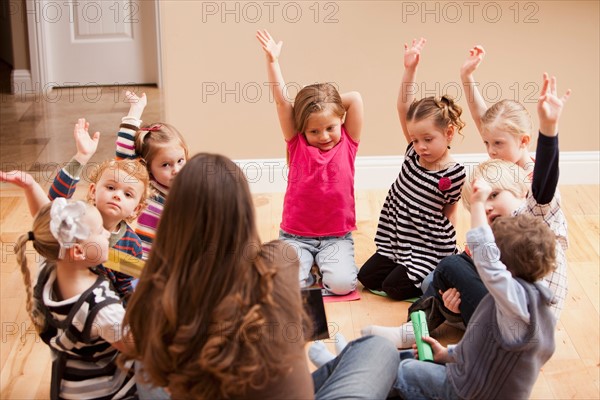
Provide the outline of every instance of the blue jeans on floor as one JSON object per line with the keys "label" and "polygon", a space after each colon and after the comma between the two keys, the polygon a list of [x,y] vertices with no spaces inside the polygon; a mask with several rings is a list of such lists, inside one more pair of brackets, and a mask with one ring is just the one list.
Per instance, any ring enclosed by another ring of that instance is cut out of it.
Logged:
{"label": "blue jeans on floor", "polygon": [[314,263],[318,266],[321,274],[324,288],[336,295],[345,295],[356,289],[358,269],[354,257],[354,244],[351,232],[338,238],[334,236],[316,237],[307,237],[294,235],[281,230],[279,239],[293,246],[297,252],[300,266],[299,277],[301,287],[308,287],[315,283],[310,271]]}
{"label": "blue jeans on floor", "polygon": [[[400,359],[394,345],[385,338],[374,336],[360,338],[349,343],[338,357],[321,367],[312,374],[315,390],[315,399],[319,400],[348,399],[362,399],[369,400],[386,399],[396,378]],[[138,384],[138,395],[141,400],[169,400],[170,396],[161,388],[153,387],[149,385]],[[140,373],[138,363],[136,363],[136,373]]]}
{"label": "blue jeans on floor", "polygon": [[336,358],[321,367],[312,373],[315,390],[315,400],[344,399],[386,399],[396,378],[400,359],[396,348],[389,340],[376,336],[366,336],[350,342]]}
{"label": "blue jeans on floor", "polygon": [[459,399],[447,378],[446,367],[440,364],[414,359],[413,350],[405,350],[400,353],[401,362],[398,368],[396,380],[390,395],[395,396],[399,396],[403,399],[412,400],[430,399],[437,400],[452,400]]}

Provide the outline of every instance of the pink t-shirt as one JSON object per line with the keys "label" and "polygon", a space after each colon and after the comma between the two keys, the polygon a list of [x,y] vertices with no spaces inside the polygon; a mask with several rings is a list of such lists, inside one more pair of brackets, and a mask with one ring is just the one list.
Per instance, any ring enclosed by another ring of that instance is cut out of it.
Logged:
{"label": "pink t-shirt", "polygon": [[355,169],[354,164],[358,147],[358,143],[349,136],[342,124],[340,142],[328,152],[309,145],[304,135],[300,133],[286,143],[289,155],[289,168],[287,189],[285,194],[281,229],[290,234],[309,237],[328,236],[342,236],[356,229],[354,186]]}

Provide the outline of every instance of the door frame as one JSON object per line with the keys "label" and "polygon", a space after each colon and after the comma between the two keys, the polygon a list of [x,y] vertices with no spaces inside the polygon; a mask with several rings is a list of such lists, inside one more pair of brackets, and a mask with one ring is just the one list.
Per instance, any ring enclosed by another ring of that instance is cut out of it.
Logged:
{"label": "door frame", "polygon": [[[51,91],[53,87],[52,82],[48,82],[47,42],[47,38],[44,32],[46,24],[44,18],[40,18],[38,13],[39,5],[45,3],[45,0],[26,0],[26,6],[28,29],[29,50],[31,75],[31,86],[32,92],[43,93]],[[158,88],[162,88],[162,62],[160,24],[160,8],[158,0],[153,0],[155,9],[156,42],[157,48],[157,70],[158,80],[157,84]]]}

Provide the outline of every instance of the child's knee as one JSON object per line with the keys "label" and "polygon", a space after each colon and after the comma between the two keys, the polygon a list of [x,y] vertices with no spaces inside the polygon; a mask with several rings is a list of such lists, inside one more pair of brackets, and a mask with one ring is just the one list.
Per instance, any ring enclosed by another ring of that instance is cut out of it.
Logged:
{"label": "child's knee", "polygon": [[331,292],[337,295],[344,295],[350,293],[356,289],[357,281],[357,273],[348,274],[323,273],[323,278],[322,282],[324,287]]}

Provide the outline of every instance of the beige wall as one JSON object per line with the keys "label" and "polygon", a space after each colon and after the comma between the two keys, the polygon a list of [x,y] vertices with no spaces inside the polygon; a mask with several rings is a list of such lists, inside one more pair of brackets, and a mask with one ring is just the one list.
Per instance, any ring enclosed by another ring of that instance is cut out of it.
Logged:
{"label": "beige wall", "polygon": [[161,1],[161,25],[163,73],[167,119],[184,133],[193,152],[204,151],[219,152],[236,159],[284,157],[284,143],[267,87],[264,55],[255,37],[256,29],[267,28],[277,40],[285,41],[280,62],[287,82],[296,86],[322,81],[336,82],[341,91],[358,90],[363,96],[365,107],[365,125],[359,156],[393,155],[402,153],[406,145],[396,116],[395,103],[402,72],[403,43],[420,36],[429,39],[421,60],[418,78],[421,83],[419,97],[438,93],[445,87],[449,93],[459,96],[466,118],[465,139],[454,143],[454,153],[482,153],[484,149],[468,113],[460,86],[459,69],[470,47],[476,44],[484,45],[488,54],[475,77],[485,88],[484,97],[493,102],[505,97],[522,101],[531,113],[537,127],[536,104],[542,73],[546,71],[557,76],[561,94],[569,87],[574,91],[561,120],[561,151],[599,151],[599,3],[595,1],[574,1],[498,2],[346,1],[328,2],[298,1],[292,2]]}
{"label": "beige wall", "polygon": [[28,38],[26,16],[26,7],[25,0],[11,0],[11,6],[12,10],[11,15],[12,44],[14,59],[14,69],[30,70],[29,53]]}

